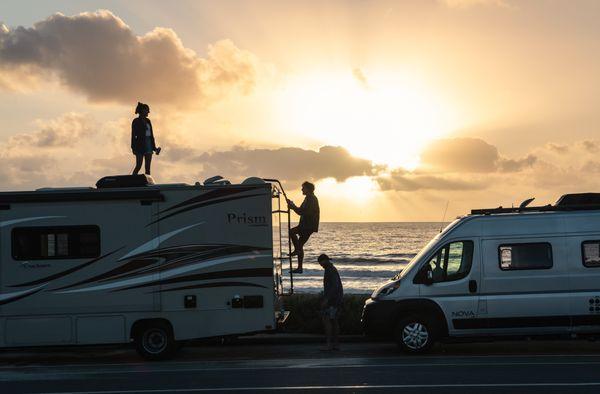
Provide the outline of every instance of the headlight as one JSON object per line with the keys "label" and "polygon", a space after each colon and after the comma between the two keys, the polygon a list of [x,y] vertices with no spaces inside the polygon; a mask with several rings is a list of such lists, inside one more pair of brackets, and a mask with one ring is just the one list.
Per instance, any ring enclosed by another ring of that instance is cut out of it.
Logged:
{"label": "headlight", "polygon": [[390,283],[383,286],[374,291],[372,295],[371,296],[372,299],[377,299],[377,298],[382,296],[386,296],[390,294],[400,287],[400,281],[397,281]]}

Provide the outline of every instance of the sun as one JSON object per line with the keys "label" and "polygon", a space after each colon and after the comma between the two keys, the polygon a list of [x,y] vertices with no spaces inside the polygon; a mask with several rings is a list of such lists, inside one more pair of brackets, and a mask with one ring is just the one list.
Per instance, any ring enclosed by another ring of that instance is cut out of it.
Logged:
{"label": "sun", "polygon": [[428,87],[415,78],[391,74],[374,75],[366,77],[355,70],[355,73],[300,76],[292,79],[286,84],[277,100],[278,111],[286,129],[325,144],[344,146],[355,156],[367,158],[375,162],[393,167],[415,168],[419,162],[419,153],[427,143],[452,131],[455,125],[451,108]]}

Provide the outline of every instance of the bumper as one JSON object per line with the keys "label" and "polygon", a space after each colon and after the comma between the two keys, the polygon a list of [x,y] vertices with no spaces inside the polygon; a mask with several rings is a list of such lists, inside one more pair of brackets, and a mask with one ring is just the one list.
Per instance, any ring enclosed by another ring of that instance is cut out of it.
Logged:
{"label": "bumper", "polygon": [[395,301],[387,300],[379,300],[367,299],[363,308],[361,320],[362,328],[365,335],[373,337],[392,337],[396,318],[396,309],[397,305]]}

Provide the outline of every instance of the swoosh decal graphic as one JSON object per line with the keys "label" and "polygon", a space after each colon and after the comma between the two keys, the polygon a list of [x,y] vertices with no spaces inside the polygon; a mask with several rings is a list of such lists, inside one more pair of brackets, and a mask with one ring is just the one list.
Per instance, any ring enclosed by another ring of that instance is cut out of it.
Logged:
{"label": "swoosh decal graphic", "polygon": [[182,213],[195,209],[219,203],[237,200],[251,197],[262,196],[266,193],[258,193],[256,194],[252,194],[241,196],[236,196],[227,198],[212,200],[210,201],[193,204],[177,211],[161,217],[149,223],[147,226],[154,224],[163,220]]}
{"label": "swoosh decal graphic", "polygon": [[60,272],[43,278],[32,281],[10,286],[8,287],[21,287],[35,285],[42,283],[51,281],[65,276],[72,273],[80,270],[106,257],[111,255],[124,247],[120,248],[99,257],[91,260],[78,266]]}
{"label": "swoosh decal graphic", "polygon": [[203,194],[194,197],[177,204],[168,208],[161,210],[159,214],[166,212],[188,205],[195,203],[201,202],[205,202],[212,199],[224,197],[228,195],[236,194],[244,192],[255,189],[258,187],[253,187],[242,187],[234,189],[228,188],[221,188],[209,191]]}
{"label": "swoosh decal graphic", "polygon": [[245,277],[272,277],[273,273],[273,267],[263,268],[242,269],[221,271],[199,274],[194,274],[181,277],[177,277],[169,279],[162,279],[149,283],[132,286],[117,290],[119,291],[151,286],[162,285],[175,283],[226,278]]}
{"label": "swoosh decal graphic", "polygon": [[24,222],[40,220],[45,219],[64,218],[67,216],[40,216],[38,217],[33,217],[17,219],[9,220],[0,222],[0,227],[6,227],[15,224]]}
{"label": "swoosh decal graphic", "polygon": [[162,234],[143,244],[128,253],[120,258],[119,261],[121,261],[133,256],[139,255],[158,248],[162,242],[163,242],[182,232],[205,223],[204,221],[181,228],[177,229],[165,234]]}
{"label": "swoosh decal graphic", "polygon": [[54,290],[61,290],[74,287],[92,282],[112,279],[113,277],[117,277],[122,276],[124,272],[128,272],[132,270],[138,270],[147,266],[157,263],[160,259],[136,259],[114,269],[99,275],[68,285],[53,289]]}
{"label": "swoosh decal graphic", "polygon": [[31,289],[20,291],[10,293],[0,294],[0,306],[26,297],[34,294],[42,290],[46,285],[46,283],[42,285]]}
{"label": "swoosh decal graphic", "polygon": [[[258,253],[254,254],[248,254],[226,257],[206,262],[200,262],[196,264],[192,264],[172,269],[161,273],[161,278],[165,279],[193,271],[199,268],[206,268],[217,265],[230,262],[248,259],[254,259],[264,257],[270,257],[271,255],[267,253]],[[65,294],[105,290],[111,290],[128,286],[133,286],[156,281],[156,274],[147,274],[136,278],[126,279],[115,282],[78,289],[61,291],[56,292],[60,294]]]}

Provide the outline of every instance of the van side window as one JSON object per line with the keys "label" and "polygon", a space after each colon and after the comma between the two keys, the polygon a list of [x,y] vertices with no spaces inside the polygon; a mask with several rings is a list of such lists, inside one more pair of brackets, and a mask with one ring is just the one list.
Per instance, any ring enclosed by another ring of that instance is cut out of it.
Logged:
{"label": "van side window", "polygon": [[434,283],[452,281],[466,277],[470,271],[472,263],[473,249],[473,241],[458,241],[444,245],[432,258],[428,264],[428,270],[431,270]]}
{"label": "van side window", "polygon": [[583,265],[586,267],[600,267],[600,241],[584,241],[582,244],[582,253]]}
{"label": "van side window", "polygon": [[507,244],[499,246],[499,262],[501,270],[521,270],[548,269],[553,266],[552,251],[552,246],[548,243],[523,243],[521,244]]}
{"label": "van side window", "polygon": [[100,230],[98,226],[91,225],[87,226],[34,227],[16,228],[12,230],[12,255],[15,260],[68,259],[85,258],[91,258],[100,256]]}

